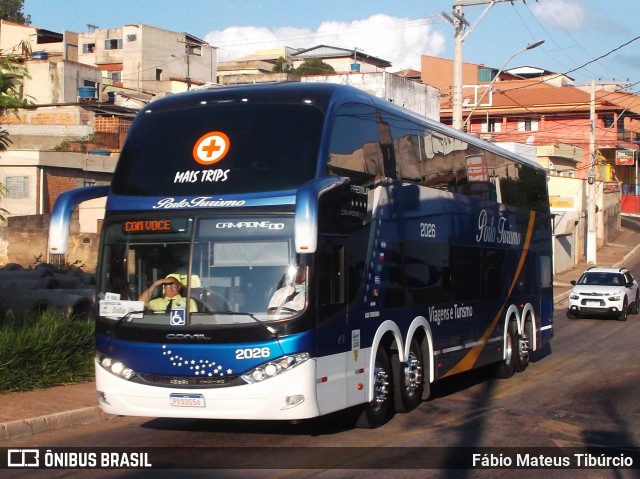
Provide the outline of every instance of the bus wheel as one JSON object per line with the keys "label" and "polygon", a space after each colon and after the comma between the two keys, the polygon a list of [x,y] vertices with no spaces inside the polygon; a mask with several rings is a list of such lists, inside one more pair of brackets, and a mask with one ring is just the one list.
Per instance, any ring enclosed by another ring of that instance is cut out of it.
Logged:
{"label": "bus wheel", "polygon": [[516,355],[518,340],[516,327],[514,321],[510,321],[508,327],[506,338],[505,352],[504,358],[498,365],[496,372],[496,377],[506,379],[512,377],[515,371]]}
{"label": "bus wheel", "polygon": [[532,321],[526,319],[522,334],[517,336],[516,344],[517,348],[514,355],[516,360],[515,367],[516,372],[520,372],[525,370],[529,364],[530,354],[529,352],[531,347],[530,338],[533,332],[532,327]]}
{"label": "bus wheel", "polygon": [[400,362],[398,353],[392,354],[391,361],[394,383],[394,400],[395,410],[401,413],[408,412],[416,408],[420,403],[422,399],[424,384],[424,371],[422,353],[419,342],[414,338],[411,342],[407,362]]}
{"label": "bus wheel", "polygon": [[392,403],[393,395],[392,390],[391,370],[389,357],[381,345],[376,352],[373,381],[373,397],[371,401],[365,405],[356,423],[356,427],[372,429],[379,427],[386,423],[389,418],[392,411]]}

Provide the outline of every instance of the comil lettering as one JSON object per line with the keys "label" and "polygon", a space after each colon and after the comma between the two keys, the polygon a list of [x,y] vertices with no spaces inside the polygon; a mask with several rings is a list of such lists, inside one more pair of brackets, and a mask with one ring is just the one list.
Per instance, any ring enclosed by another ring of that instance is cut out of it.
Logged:
{"label": "comil lettering", "polygon": [[502,244],[512,245],[516,246],[521,244],[521,232],[509,230],[508,218],[503,217],[498,218],[497,227],[494,215],[489,218],[486,210],[482,210],[479,215],[478,220],[478,232],[476,235],[476,242],[484,242]]}

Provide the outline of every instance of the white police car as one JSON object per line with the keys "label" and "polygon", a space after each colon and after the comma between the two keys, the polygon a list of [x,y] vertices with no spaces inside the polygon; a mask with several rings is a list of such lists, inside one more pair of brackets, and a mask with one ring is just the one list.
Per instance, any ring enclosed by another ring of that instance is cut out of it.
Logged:
{"label": "white police car", "polygon": [[569,294],[569,308],[567,312],[568,317],[591,316],[597,316],[602,315],[615,317],[624,322],[629,314],[638,314],[640,305],[638,283],[626,268],[613,268],[591,267],[583,274],[578,281],[570,281],[573,286]]}

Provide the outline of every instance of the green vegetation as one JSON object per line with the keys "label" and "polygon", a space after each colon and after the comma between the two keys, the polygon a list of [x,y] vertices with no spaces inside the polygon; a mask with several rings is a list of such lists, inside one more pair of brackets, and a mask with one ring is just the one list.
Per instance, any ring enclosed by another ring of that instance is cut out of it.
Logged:
{"label": "green vegetation", "polygon": [[293,72],[293,67],[289,64],[287,62],[283,56],[279,57],[274,66],[272,70],[273,73],[289,73]]}
{"label": "green vegetation", "polygon": [[332,66],[324,62],[318,58],[315,58],[306,60],[296,69],[295,68],[295,73],[299,75],[309,75],[330,74],[334,74],[335,70]]}
{"label": "green vegetation", "polygon": [[23,12],[24,4],[24,0],[0,0],[0,18],[16,23],[27,25],[31,25],[31,19],[30,15],[25,15]]}
{"label": "green vegetation", "polygon": [[93,378],[94,330],[94,323],[69,320],[60,312],[50,310],[42,313],[30,313],[0,324],[0,393],[39,389],[89,380]]}

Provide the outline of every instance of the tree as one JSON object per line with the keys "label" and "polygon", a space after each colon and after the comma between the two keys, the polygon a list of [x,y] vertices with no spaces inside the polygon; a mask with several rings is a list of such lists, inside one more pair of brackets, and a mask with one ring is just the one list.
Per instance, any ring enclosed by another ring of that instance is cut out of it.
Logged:
{"label": "tree", "polygon": [[277,60],[272,70],[272,73],[288,73],[293,71],[293,70],[292,66],[288,63],[287,62],[285,58],[281,56]]}
{"label": "tree", "polygon": [[299,75],[310,75],[327,74],[331,74],[335,73],[334,68],[330,65],[324,62],[318,58],[306,60],[294,71]]}
{"label": "tree", "polygon": [[31,25],[31,18],[29,14],[25,16],[23,12],[24,4],[24,0],[0,0],[0,18],[6,20],[16,23],[26,25]]}
{"label": "tree", "polygon": [[[21,94],[15,83],[16,78],[21,78],[28,77],[28,73],[25,67],[20,63],[20,58],[12,55],[7,56],[2,52],[0,52],[0,119],[7,113],[14,113],[20,108],[29,107],[29,103],[26,99],[22,99]],[[8,131],[4,129],[0,128],[0,152],[6,151],[11,142]],[[5,215],[9,213],[6,209],[0,207],[0,221],[5,222]],[[6,195],[6,187],[0,182],[0,198]]]}
{"label": "tree", "polygon": [[[0,122],[2,116],[8,113],[15,113],[18,109],[28,107],[29,103],[26,99],[22,99],[21,94],[15,83],[16,78],[23,78],[28,77],[28,73],[25,67],[21,63],[19,57],[11,55],[7,56],[0,52]],[[0,129],[0,151],[6,151],[11,141],[8,133],[5,129]]]}

